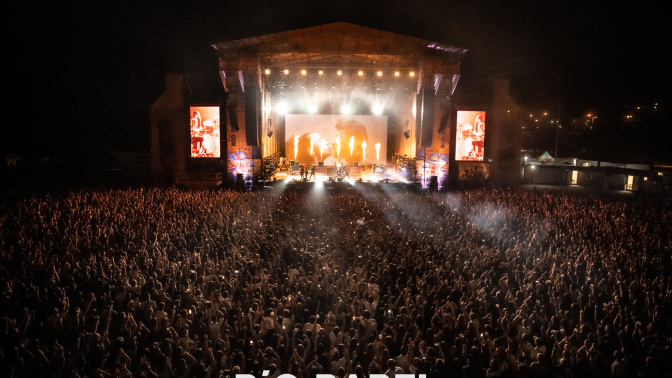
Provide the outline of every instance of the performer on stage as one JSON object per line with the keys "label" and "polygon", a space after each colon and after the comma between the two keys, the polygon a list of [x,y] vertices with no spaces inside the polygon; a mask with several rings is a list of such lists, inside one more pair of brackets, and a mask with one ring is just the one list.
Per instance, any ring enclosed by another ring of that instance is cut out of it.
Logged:
{"label": "performer on stage", "polygon": [[337,162],[336,167],[336,177],[340,179],[344,179],[345,177],[350,178],[349,175],[347,165],[345,160],[341,159],[341,161]]}
{"label": "performer on stage", "polygon": [[203,125],[201,116],[199,111],[194,111],[192,115],[191,122],[191,135],[192,155],[201,156],[204,138],[203,135]]}

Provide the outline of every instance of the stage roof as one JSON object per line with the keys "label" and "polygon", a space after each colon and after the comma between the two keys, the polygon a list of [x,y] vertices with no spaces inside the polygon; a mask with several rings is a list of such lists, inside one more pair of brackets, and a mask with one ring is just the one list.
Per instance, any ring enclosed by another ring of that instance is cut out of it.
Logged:
{"label": "stage roof", "polygon": [[[369,90],[387,90],[395,88],[418,89],[426,79],[425,85],[434,85],[438,95],[441,82],[446,82],[442,89],[448,96],[452,93],[459,77],[459,66],[467,49],[343,22],[335,23],[213,44],[220,58],[220,69],[223,78],[244,73],[257,72],[256,80],[263,81],[272,92],[296,87],[327,88],[353,86]],[[224,81],[225,86],[231,86],[231,81]]]}

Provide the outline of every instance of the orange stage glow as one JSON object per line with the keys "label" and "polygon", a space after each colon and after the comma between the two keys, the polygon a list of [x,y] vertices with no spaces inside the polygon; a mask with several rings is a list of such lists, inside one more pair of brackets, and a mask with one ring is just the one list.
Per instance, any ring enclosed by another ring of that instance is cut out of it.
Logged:
{"label": "orange stage glow", "polygon": [[[362,141],[366,141],[366,148],[372,149],[365,152],[365,158],[367,163],[376,163],[375,157],[378,156],[379,163],[384,163],[386,154],[387,120],[385,116],[361,115],[302,115],[286,115],[286,132],[285,145],[287,152],[287,157],[304,165],[315,165],[323,161],[325,166],[331,166],[337,163],[345,164],[362,163],[363,157]],[[381,143],[379,152],[373,149],[376,143]],[[341,156],[341,147],[351,149]],[[291,154],[292,149],[297,150],[296,155]]]}
{"label": "orange stage glow", "polygon": [[376,154],[376,160],[379,161],[380,159],[380,146],[381,148],[380,142],[379,142],[375,144]]}
{"label": "orange stage glow", "polygon": [[320,145],[320,159],[323,160],[323,154],[325,147],[326,149],[327,144],[326,140],[323,138],[321,138]]}
{"label": "orange stage glow", "polygon": [[314,133],[310,135],[310,156],[313,156],[314,152],[314,139],[315,135]]}
{"label": "orange stage glow", "polygon": [[337,154],[337,158],[340,158],[341,143],[340,142],[340,136],[337,135],[336,138]]}
{"label": "orange stage glow", "polygon": [[297,135],[295,135],[294,138],[294,159],[296,160],[298,153],[299,136]]}
{"label": "orange stage glow", "polygon": [[362,145],[363,155],[362,161],[364,161],[366,158],[366,148],[367,144],[366,141],[363,141],[361,147]]}

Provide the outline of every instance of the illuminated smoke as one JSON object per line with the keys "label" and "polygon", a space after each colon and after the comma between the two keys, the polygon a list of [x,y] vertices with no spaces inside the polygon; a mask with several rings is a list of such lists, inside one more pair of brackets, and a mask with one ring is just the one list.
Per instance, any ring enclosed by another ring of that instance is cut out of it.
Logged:
{"label": "illuminated smoke", "polygon": [[313,156],[314,148],[314,135],[316,134],[311,133],[310,136],[310,156]]}
{"label": "illuminated smoke", "polygon": [[341,148],[340,137],[338,134],[336,137],[337,154],[337,158],[340,158],[340,150]]}
{"label": "illuminated smoke", "polygon": [[366,158],[366,145],[367,145],[366,141],[363,141],[361,147],[362,145],[363,153],[363,157],[362,161],[364,161]]}
{"label": "illuminated smoke", "polygon": [[375,144],[376,154],[376,160],[379,161],[380,151],[380,144],[379,142]]}
{"label": "illuminated smoke", "polygon": [[294,137],[294,158],[296,161],[298,153],[299,136],[297,135],[296,135]]}
{"label": "illuminated smoke", "polygon": [[354,151],[354,147],[355,141],[354,136],[351,136],[349,144],[351,156],[352,156]]}

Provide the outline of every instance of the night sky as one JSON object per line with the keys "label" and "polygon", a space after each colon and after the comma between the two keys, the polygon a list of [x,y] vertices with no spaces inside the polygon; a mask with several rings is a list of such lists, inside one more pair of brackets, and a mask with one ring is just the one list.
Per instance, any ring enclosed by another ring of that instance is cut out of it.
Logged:
{"label": "night sky", "polygon": [[213,43],[342,21],[470,49],[462,64],[462,75],[454,98],[457,103],[479,105],[491,78],[509,77],[514,97],[524,109],[547,109],[552,112],[579,115],[598,107],[657,102],[662,105],[670,102],[670,62],[666,50],[672,43],[665,11],[651,2],[615,1],[404,1],[319,2],[315,1],[240,1],[199,2],[149,1],[91,1],[36,3],[21,2],[4,14],[6,75],[9,118],[3,122],[2,153],[15,152],[28,155],[48,155],[81,149],[130,150],[149,150],[149,108],[163,90],[165,73],[185,73],[194,98],[221,98],[222,90]]}

